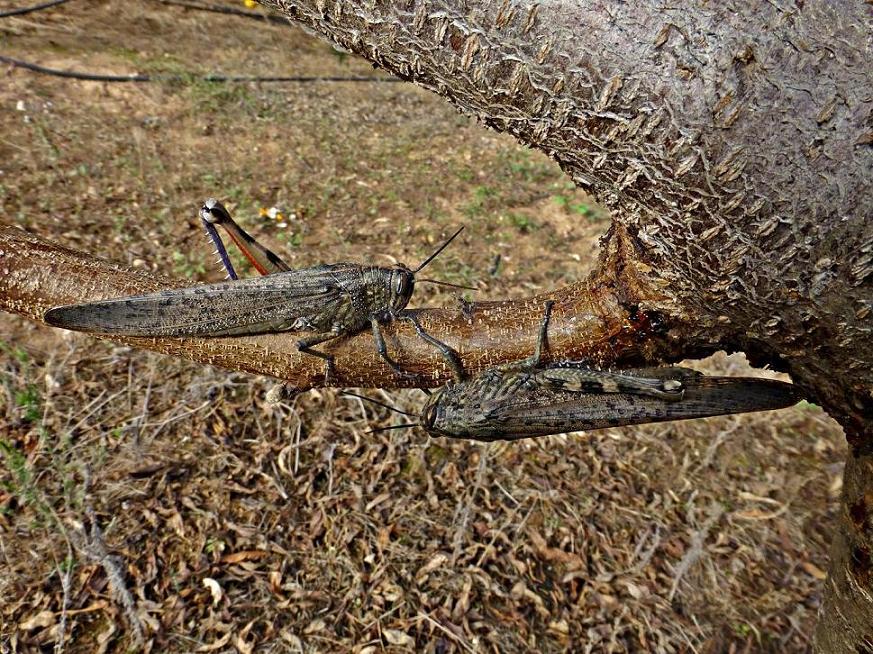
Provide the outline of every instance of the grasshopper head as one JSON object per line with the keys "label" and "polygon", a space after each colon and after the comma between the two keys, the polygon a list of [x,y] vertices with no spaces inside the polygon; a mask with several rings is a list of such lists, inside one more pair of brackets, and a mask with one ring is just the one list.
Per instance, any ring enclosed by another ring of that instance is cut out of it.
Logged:
{"label": "grasshopper head", "polygon": [[390,269],[390,273],[387,278],[391,309],[395,314],[406,307],[414,291],[415,277],[413,272],[403,264],[398,264]]}
{"label": "grasshopper head", "polygon": [[440,400],[444,393],[445,387],[438,389],[438,390],[429,396],[421,412],[421,425],[430,435],[448,435],[439,428],[444,411],[444,407],[441,405]]}

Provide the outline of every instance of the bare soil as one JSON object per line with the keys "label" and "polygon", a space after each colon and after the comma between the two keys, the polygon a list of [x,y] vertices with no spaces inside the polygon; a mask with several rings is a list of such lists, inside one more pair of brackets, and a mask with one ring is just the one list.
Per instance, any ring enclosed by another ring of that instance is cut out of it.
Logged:
{"label": "bare soil", "polygon": [[[819,408],[805,403],[777,412],[607,430],[491,445],[430,439],[414,429],[368,434],[369,429],[399,422],[399,417],[326,389],[302,395],[289,404],[268,405],[263,396],[273,382],[133,350],[3,315],[0,328],[0,652],[558,652],[809,652],[839,494],[845,445],[840,430]],[[195,211],[206,196],[220,197],[250,231],[295,266],[343,260],[417,262],[460,223],[468,230],[428,271],[435,278],[478,286],[481,300],[524,296],[586,275],[610,219],[546,158],[484,128],[435,97],[404,83],[216,84],[196,80],[202,74],[385,76],[296,28],[145,1],[86,1],[0,21],[0,53],[55,67],[106,73],[178,74],[183,80],[121,85],[59,79],[8,67],[0,71],[0,219],[60,243],[132,265],[205,282],[223,278],[199,227]],[[711,374],[753,374],[741,355],[719,355],[693,365]],[[415,411],[424,399],[418,391],[370,391],[371,395]],[[421,286],[413,305],[442,305],[455,301],[447,290]],[[260,214],[273,206],[283,212],[279,220]]]}

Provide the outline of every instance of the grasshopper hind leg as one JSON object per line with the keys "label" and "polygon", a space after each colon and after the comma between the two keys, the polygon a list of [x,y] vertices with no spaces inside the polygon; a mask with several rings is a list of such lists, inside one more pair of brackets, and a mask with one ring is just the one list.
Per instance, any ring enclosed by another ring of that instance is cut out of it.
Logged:
{"label": "grasshopper hind leg", "polygon": [[331,331],[331,332],[319,333],[302,339],[297,342],[298,350],[303,353],[323,359],[326,365],[325,376],[325,384],[329,385],[334,375],[334,356],[313,348],[314,346],[323,343],[336,339],[344,335],[341,331]]}
{"label": "grasshopper hind leg", "polygon": [[237,280],[238,276],[233,266],[226,248],[222,240],[220,235],[213,225],[201,217],[203,227],[214,246],[222,264],[227,274],[227,278],[231,280]]}
{"label": "grasshopper hind leg", "polygon": [[555,303],[553,300],[549,300],[544,303],[544,312],[541,320],[533,354],[526,358],[496,367],[501,370],[526,370],[530,371],[538,367],[541,361],[543,350],[548,347],[547,340],[548,327],[551,317],[552,309]]}
{"label": "grasshopper hind leg", "polygon": [[223,242],[216,229],[216,225],[223,227],[233,242],[261,275],[267,275],[290,270],[289,266],[276,254],[261,244],[234,221],[225,207],[214,198],[208,198],[200,210],[200,217],[204,227],[216,248],[230,279],[238,279],[234,270]]}

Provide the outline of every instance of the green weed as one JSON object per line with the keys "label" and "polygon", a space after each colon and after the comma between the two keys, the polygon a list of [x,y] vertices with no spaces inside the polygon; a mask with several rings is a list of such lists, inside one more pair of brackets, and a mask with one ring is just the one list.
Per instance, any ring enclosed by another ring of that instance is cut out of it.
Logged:
{"label": "green weed", "polygon": [[205,265],[201,260],[197,260],[193,261],[189,256],[177,250],[172,253],[173,267],[174,273],[178,276],[183,276],[187,278],[192,278],[198,275],[205,274],[206,270]]}
{"label": "green weed", "polygon": [[35,422],[41,417],[41,398],[38,388],[33,384],[29,384],[28,386],[15,392],[14,399],[16,406],[23,410],[23,419],[27,422]]}
{"label": "green weed", "polygon": [[540,227],[529,217],[523,214],[511,213],[506,216],[512,224],[522,233],[527,233]]}

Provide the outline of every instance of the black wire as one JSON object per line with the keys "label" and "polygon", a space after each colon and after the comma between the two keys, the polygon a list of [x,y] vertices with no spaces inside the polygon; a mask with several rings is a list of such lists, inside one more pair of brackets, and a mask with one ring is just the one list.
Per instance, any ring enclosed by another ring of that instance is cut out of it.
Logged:
{"label": "black wire", "polygon": [[68,2],[70,0],[51,0],[51,1],[29,7],[8,10],[0,12],[0,18],[5,18],[7,17],[21,15],[46,9]]}
{"label": "black wire", "polygon": [[91,81],[116,82],[130,82],[141,83],[159,81],[167,82],[195,80],[209,82],[276,82],[280,83],[297,82],[302,83],[325,82],[372,82],[387,83],[402,82],[399,78],[389,77],[357,76],[241,76],[214,74],[202,75],[149,75],[145,74],[111,75],[62,70],[50,68],[4,55],[0,55],[0,62],[4,62],[13,66],[43,74],[72,79]]}
{"label": "black wire", "polygon": [[291,26],[290,21],[286,18],[280,16],[243,10],[236,8],[186,0],[158,0],[164,4],[199,10],[232,15],[265,21],[285,26]]}

